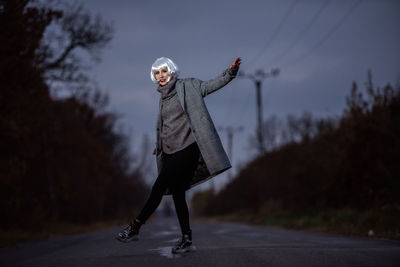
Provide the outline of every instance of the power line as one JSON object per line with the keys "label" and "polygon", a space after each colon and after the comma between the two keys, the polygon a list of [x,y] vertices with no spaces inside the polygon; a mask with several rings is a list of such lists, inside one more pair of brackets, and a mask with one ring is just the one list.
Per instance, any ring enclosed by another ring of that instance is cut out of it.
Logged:
{"label": "power line", "polygon": [[272,34],[269,39],[259,53],[254,57],[253,57],[251,61],[249,61],[249,65],[251,65],[256,62],[270,45],[279,34],[284,24],[294,9],[294,8],[298,2],[298,0],[294,0],[289,7],[287,11],[278,25],[275,30]]}
{"label": "power line", "polygon": [[[333,35],[336,31],[354,11],[363,0],[356,0],[353,4],[349,9],[330,30],[325,34],[323,38],[319,41],[306,53],[299,57],[295,60],[291,62],[291,64],[296,63],[300,61],[309,56],[312,52],[318,48]],[[326,7],[329,4],[330,0],[327,0],[317,11],[313,17],[310,21],[305,29],[298,34],[293,42],[278,58],[278,59],[282,59],[299,41],[317,20],[322,12]],[[263,53],[265,49],[269,46],[279,33],[282,27],[291,13],[298,2],[298,0],[294,0],[288,9],[285,15],[270,38],[257,57],[253,58],[253,60],[248,64],[250,65],[256,61]],[[233,92],[231,92],[231,100],[232,98]],[[248,91],[248,96],[250,95],[250,91]],[[243,110],[241,115],[243,115]],[[246,104],[244,108],[246,108]]]}
{"label": "power line", "polygon": [[290,63],[293,64],[298,63],[298,62],[303,60],[309,56],[310,55],[332,36],[342,25],[348,17],[352,14],[362,1],[363,0],[355,0],[353,4],[348,10],[332,28],[327,32],[322,39],[321,39],[308,51]]}
{"label": "power line", "polygon": [[264,153],[265,150],[263,134],[262,128],[263,120],[262,96],[261,95],[262,81],[267,78],[272,77],[279,75],[279,69],[272,69],[271,72],[266,73],[262,70],[258,70],[253,74],[246,74],[243,72],[239,72],[239,77],[243,78],[247,78],[251,80],[255,83],[256,87],[256,93],[257,115],[257,123],[258,125],[256,134],[257,138],[258,148],[260,154]]}
{"label": "power line", "polygon": [[[298,0],[294,0],[289,7],[286,12],[282,19],[269,39],[259,53],[249,61],[248,62],[250,63],[247,63],[243,62],[249,66],[250,66],[258,60],[264,52],[279,34],[283,26],[290,15],[293,11],[295,7],[298,2]],[[230,92],[230,100],[228,103],[232,102],[234,92]],[[250,95],[250,91],[248,91],[247,97],[247,101],[249,99]],[[229,114],[228,109],[227,110],[227,114]],[[243,111],[242,114],[243,116]]]}
{"label": "power line", "polygon": [[327,0],[323,2],[323,3],[314,15],[307,25],[303,30],[299,32],[294,40],[294,41],[286,48],[287,49],[268,64],[272,66],[275,65],[285,57],[291,50],[304,36],[317,20],[322,12],[327,6],[331,0]]}

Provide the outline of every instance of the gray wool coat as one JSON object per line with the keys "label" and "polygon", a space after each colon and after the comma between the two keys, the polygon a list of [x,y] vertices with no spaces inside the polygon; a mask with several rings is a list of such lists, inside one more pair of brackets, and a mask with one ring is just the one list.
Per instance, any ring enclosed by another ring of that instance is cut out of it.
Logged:
{"label": "gray wool coat", "polygon": [[[219,136],[205,104],[203,98],[223,87],[236,77],[237,70],[233,70],[228,68],[218,78],[208,81],[204,81],[194,78],[177,79],[175,86],[179,100],[188,119],[191,129],[200,151],[197,168],[193,177],[187,189],[206,181],[228,169],[232,168],[229,159],[223,147]],[[157,163],[158,175],[162,170],[162,157],[161,122],[161,99],[160,97],[159,113],[157,123],[157,140],[156,145]],[[168,187],[165,194],[171,194],[170,190]]]}

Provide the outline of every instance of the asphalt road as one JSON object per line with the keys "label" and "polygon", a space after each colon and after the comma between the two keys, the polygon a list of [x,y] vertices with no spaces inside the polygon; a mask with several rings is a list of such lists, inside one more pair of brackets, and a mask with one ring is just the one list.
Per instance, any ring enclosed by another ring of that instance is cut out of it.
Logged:
{"label": "asphalt road", "polygon": [[258,227],[235,223],[192,223],[193,235],[193,240],[197,250],[177,257],[171,253],[171,248],[180,236],[177,220],[173,217],[168,219],[156,218],[142,227],[138,241],[129,243],[122,243],[116,240],[115,236],[121,227],[37,242],[33,242],[0,249],[0,266],[142,266],[247,266],[395,266],[400,266],[400,241],[391,241],[375,240],[364,238],[353,238],[265,227]]}

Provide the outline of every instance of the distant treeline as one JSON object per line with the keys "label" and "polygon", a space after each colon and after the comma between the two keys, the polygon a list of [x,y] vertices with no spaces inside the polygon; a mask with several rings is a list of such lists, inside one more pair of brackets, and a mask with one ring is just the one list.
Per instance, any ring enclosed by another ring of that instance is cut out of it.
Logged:
{"label": "distant treeline", "polygon": [[[268,152],[260,156],[243,168],[234,180],[215,196],[209,192],[198,193],[192,200],[195,211],[204,215],[219,215],[235,213],[244,214],[286,215],[348,208],[361,211],[370,210],[400,210],[400,101],[399,88],[393,88],[390,84],[376,89],[372,83],[371,73],[369,71],[365,94],[359,90],[357,84],[353,83],[350,94],[347,98],[347,107],[340,118],[329,119],[314,119],[309,113],[299,117],[290,116],[282,133],[271,133],[267,136],[270,144]],[[266,125],[276,125],[275,119],[270,119]]]}
{"label": "distant treeline", "polygon": [[[62,98],[51,97],[51,89],[46,81],[56,82],[60,84],[74,83],[77,89],[86,80],[79,72],[77,56],[70,53],[76,48],[87,49],[98,48],[109,40],[111,36],[99,28],[100,20],[95,23],[91,23],[90,17],[75,12],[76,20],[61,11],[53,10],[44,6],[36,7],[29,1],[0,1],[0,56],[0,197],[1,217],[0,224],[3,229],[21,227],[25,229],[36,228],[51,222],[89,223],[95,221],[114,219],[128,216],[141,205],[147,190],[143,182],[139,171],[131,168],[131,157],[128,149],[127,136],[116,129],[117,117],[113,114],[104,110],[107,98],[96,90],[81,89],[81,93]],[[57,46],[54,40],[45,39],[44,31],[53,23],[59,23],[61,31],[58,31],[67,46],[63,50]]]}

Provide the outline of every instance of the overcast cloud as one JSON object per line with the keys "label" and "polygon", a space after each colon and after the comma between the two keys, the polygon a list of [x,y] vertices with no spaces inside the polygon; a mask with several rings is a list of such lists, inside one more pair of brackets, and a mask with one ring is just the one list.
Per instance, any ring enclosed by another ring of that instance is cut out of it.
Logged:
{"label": "overcast cloud", "polygon": [[[169,57],[177,63],[181,71],[181,77],[196,77],[203,80],[211,79],[222,73],[238,55],[242,59],[242,70],[250,73],[261,67],[267,71],[278,66],[281,71],[279,76],[265,80],[263,87],[264,119],[273,114],[284,117],[288,114],[299,114],[306,110],[317,116],[339,115],[345,107],[345,98],[354,80],[363,88],[368,68],[373,71],[374,84],[382,86],[389,82],[393,84],[400,78],[400,54],[398,49],[400,42],[400,2],[387,0],[341,1],[237,1],[127,1],[85,0],[84,4],[92,13],[100,13],[106,21],[114,21],[116,32],[111,44],[102,53],[102,62],[93,68],[92,77],[111,95],[111,108],[124,116],[122,122],[134,132],[133,149],[138,150],[142,134],[147,133],[155,143],[155,126],[158,109],[159,94],[150,79],[150,68],[155,59],[162,56]],[[216,126],[244,126],[246,130],[234,136],[234,165],[245,162],[254,155],[248,150],[248,136],[253,133],[256,125],[255,90],[252,81],[237,78],[224,88],[205,99]],[[226,179],[225,174],[215,180],[220,188]],[[227,143],[225,133],[219,132],[225,148]],[[321,10],[315,22],[307,28],[319,9]],[[304,32],[294,45],[295,38]]]}

